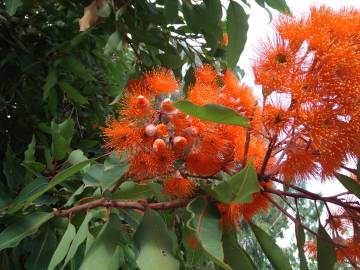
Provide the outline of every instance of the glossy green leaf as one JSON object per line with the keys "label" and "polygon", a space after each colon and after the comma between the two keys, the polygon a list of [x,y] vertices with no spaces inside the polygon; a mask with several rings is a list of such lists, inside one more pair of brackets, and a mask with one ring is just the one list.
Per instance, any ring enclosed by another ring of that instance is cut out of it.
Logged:
{"label": "glossy green leaf", "polygon": [[194,236],[202,250],[204,254],[216,264],[223,268],[227,270],[231,270],[231,267],[224,262],[224,256],[222,244],[222,234],[220,224],[220,216],[215,206],[211,205],[209,201],[204,197],[198,197],[190,202],[187,206],[186,209],[190,216],[190,217],[186,224],[189,229],[193,232]]}
{"label": "glossy green leaf", "polygon": [[110,55],[120,46],[121,46],[122,40],[120,34],[117,32],[119,31],[116,31],[110,35],[105,46],[104,50],[104,54],[109,56]]}
{"label": "glossy green leaf", "polygon": [[76,233],[76,229],[75,229],[74,225],[69,222],[68,226],[64,234],[55,251],[51,258],[48,268],[48,270],[54,270],[56,266],[60,264],[65,257],[69,249],[70,245],[74,238]]}
{"label": "glossy green leaf", "polygon": [[54,67],[50,66],[48,71],[48,75],[47,75],[45,83],[43,87],[44,92],[43,93],[43,99],[44,101],[48,98],[50,93],[50,89],[51,89],[56,85],[58,78],[57,70]]}
{"label": "glossy green leaf", "polygon": [[288,257],[284,254],[284,253],[277,245],[272,237],[270,236],[259,227],[252,223],[251,222],[251,227],[262,249],[269,260],[271,264],[274,268],[276,270],[290,270],[292,269],[290,265]]}
{"label": "glossy green leaf", "polygon": [[125,163],[121,163],[119,164],[110,168],[106,169],[105,170],[105,166],[102,164],[95,164],[93,165],[87,170],[83,179],[85,186],[101,186],[103,190],[105,190],[109,188],[119,180],[126,172],[128,168],[127,164]]}
{"label": "glossy green leaf", "polygon": [[25,206],[31,204],[35,200],[45,193],[53,188],[57,185],[63,182],[89,164],[92,160],[86,160],[75,165],[61,171],[55,176],[54,176],[49,183],[45,185],[44,179],[38,180],[36,182],[32,183],[25,187],[23,192],[20,192],[19,196],[15,200],[11,207],[10,206],[9,212],[11,213],[15,212]]}
{"label": "glossy green leaf", "polygon": [[241,116],[233,110],[224,106],[219,105],[215,104],[207,104],[203,106],[199,106],[187,100],[182,100],[184,101],[179,101],[173,104],[174,107],[187,114],[200,119],[218,123],[248,127],[250,125],[247,118]]}
{"label": "glossy green leaf", "polygon": [[360,184],[351,178],[345,175],[341,174],[336,174],[337,179],[338,179],[345,188],[356,196],[360,199]]}
{"label": "glossy green leaf", "polygon": [[186,1],[182,1],[182,10],[183,16],[187,24],[194,32],[194,33],[198,33],[200,31],[201,27],[201,18],[195,16],[194,8],[192,4],[191,5],[191,1],[185,0]]}
{"label": "glossy green leaf", "polygon": [[227,21],[226,28],[227,26],[228,41],[229,39],[228,45],[226,49],[227,53],[227,65],[229,69],[234,69],[237,64],[241,54],[245,46],[246,41],[247,37],[247,32],[249,27],[248,22],[248,16],[242,6],[235,1],[231,0],[227,10]]}
{"label": "glossy green leaf", "polygon": [[117,254],[116,250],[119,243],[121,233],[120,229],[121,227],[121,223],[119,218],[116,214],[111,214],[108,222],[104,225],[102,229],[94,241],[86,255],[81,265],[80,270],[95,270],[102,269],[106,270],[110,267],[112,260],[113,255]]}
{"label": "glossy green leaf", "polygon": [[237,238],[236,231],[233,229],[228,229],[224,231],[222,241],[223,241],[224,257],[224,261],[234,270],[256,270],[256,266],[250,257],[246,252],[239,244]]}
{"label": "glossy green leaf", "polygon": [[234,175],[228,179],[221,182],[211,190],[208,190],[214,198],[222,202],[227,203],[231,203],[252,202],[252,194],[261,190],[258,183],[257,174],[254,167],[252,163],[247,164],[240,172]]}
{"label": "glossy green leaf", "polygon": [[209,16],[210,14],[215,22],[219,22],[221,20],[222,16],[222,8],[221,1],[219,0],[204,0]]}
{"label": "glossy green leaf", "polygon": [[164,222],[159,214],[155,211],[149,208],[145,212],[143,219],[134,236],[134,240],[139,252],[136,261],[138,267],[142,270],[152,270],[156,269],[177,270],[179,269],[179,261],[173,256],[173,242]]}
{"label": "glossy green leaf", "polygon": [[318,233],[322,238],[318,237],[317,238],[317,262],[318,270],[333,270],[335,266],[336,262],[336,253],[334,245],[330,243],[332,241],[329,235],[321,224],[319,222]]}
{"label": "glossy green leaf", "polygon": [[300,262],[300,270],[309,270],[305,254],[304,249],[305,239],[305,235],[304,228],[298,224],[295,223],[295,234],[297,242],[298,253]]}
{"label": "glossy green leaf", "polygon": [[86,98],[80,94],[80,92],[75,88],[68,83],[64,81],[60,81],[59,84],[60,88],[64,91],[71,100],[81,105],[86,104],[88,104],[88,102]]}
{"label": "glossy green leaf", "polygon": [[88,234],[89,234],[89,230],[88,225],[92,218],[92,214],[91,212],[87,212],[87,213],[73,240],[71,244],[68,252],[66,256],[65,261],[62,268],[64,268],[75,255],[79,247],[86,239]]}
{"label": "glossy green leaf", "polygon": [[19,7],[23,5],[23,1],[21,0],[5,0],[5,8],[7,12],[10,16],[13,16],[16,12]]}
{"label": "glossy green leaf", "polygon": [[273,8],[279,11],[279,12],[291,15],[291,12],[285,0],[265,0],[265,3],[272,8]]}
{"label": "glossy green leaf", "polygon": [[180,56],[169,53],[164,53],[166,54],[160,54],[156,56],[161,60],[162,65],[171,69],[175,69],[179,68],[183,65],[183,61],[181,60]]}
{"label": "glossy green leaf", "polygon": [[139,184],[132,181],[126,181],[120,185],[119,190],[114,193],[113,195],[113,199],[133,200],[146,199],[151,197],[154,196],[154,192],[152,188],[148,185],[146,184]]}
{"label": "glossy green leaf", "polygon": [[11,224],[3,230],[0,234],[0,251],[7,248],[11,248],[16,246],[25,238],[33,234],[37,231],[39,227],[53,217],[53,213],[39,212],[34,212],[34,213],[24,216],[18,218]]}
{"label": "glossy green leaf", "polygon": [[180,0],[165,0],[164,3],[164,7],[165,17],[168,23],[171,23],[176,21],[178,17],[179,1]]}

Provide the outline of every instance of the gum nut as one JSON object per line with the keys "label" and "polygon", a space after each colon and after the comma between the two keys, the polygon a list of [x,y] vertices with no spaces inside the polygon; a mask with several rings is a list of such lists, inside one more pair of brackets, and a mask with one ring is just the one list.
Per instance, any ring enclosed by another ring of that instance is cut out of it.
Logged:
{"label": "gum nut", "polygon": [[184,137],[180,136],[176,136],[173,140],[174,147],[177,149],[181,149],[185,148],[185,147],[187,144],[187,139]]}
{"label": "gum nut", "polygon": [[160,150],[165,148],[166,146],[166,144],[164,140],[160,139],[156,139],[153,143],[153,150],[156,152]]}
{"label": "gum nut", "polygon": [[148,124],[145,128],[145,134],[148,136],[154,136],[156,132],[156,128],[155,125],[151,124]]}

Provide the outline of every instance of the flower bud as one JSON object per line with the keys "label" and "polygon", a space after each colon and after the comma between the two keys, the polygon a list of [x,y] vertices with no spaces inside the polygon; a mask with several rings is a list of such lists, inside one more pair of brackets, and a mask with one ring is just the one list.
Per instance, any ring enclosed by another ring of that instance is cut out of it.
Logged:
{"label": "flower bud", "polygon": [[146,99],[143,95],[139,95],[138,97],[137,95],[137,103],[140,105],[148,105],[149,103],[148,99]]}
{"label": "flower bud", "polygon": [[156,152],[160,151],[166,148],[166,144],[164,140],[160,139],[156,139],[153,143],[153,150]]}
{"label": "flower bud", "polygon": [[183,150],[186,147],[188,142],[186,138],[181,136],[176,136],[173,140],[173,145],[175,149],[175,150],[179,151]]}
{"label": "flower bud", "polygon": [[173,102],[168,98],[163,100],[160,106],[162,112],[169,113],[173,113],[176,109],[172,106]]}
{"label": "flower bud", "polygon": [[166,125],[162,123],[156,126],[156,134],[159,136],[163,137],[167,137],[169,135],[168,133],[168,129]]}
{"label": "flower bud", "polygon": [[156,131],[156,129],[155,125],[151,124],[148,124],[145,128],[145,134],[150,137],[155,135]]}

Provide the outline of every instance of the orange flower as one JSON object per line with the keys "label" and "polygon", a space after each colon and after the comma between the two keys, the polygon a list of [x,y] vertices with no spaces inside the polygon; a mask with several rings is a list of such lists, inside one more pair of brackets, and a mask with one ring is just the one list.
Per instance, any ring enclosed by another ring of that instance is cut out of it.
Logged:
{"label": "orange flower", "polygon": [[153,71],[148,73],[145,78],[146,83],[151,90],[155,93],[158,94],[169,93],[173,92],[178,89],[179,89],[179,84],[170,70],[163,68],[162,69]]}
{"label": "orange flower", "polygon": [[216,72],[210,65],[206,64],[196,69],[195,74],[196,79],[196,83],[200,83],[207,84],[216,83],[217,78],[217,74]]}
{"label": "orange flower", "polygon": [[164,184],[164,190],[163,188],[164,193],[172,197],[184,198],[191,197],[193,194],[195,187],[194,183],[190,180],[185,178],[172,177],[167,180]]}
{"label": "orange flower", "polygon": [[316,258],[317,254],[317,248],[316,244],[312,241],[307,241],[306,243],[305,241],[304,248],[305,251],[308,255],[309,256],[313,258]]}

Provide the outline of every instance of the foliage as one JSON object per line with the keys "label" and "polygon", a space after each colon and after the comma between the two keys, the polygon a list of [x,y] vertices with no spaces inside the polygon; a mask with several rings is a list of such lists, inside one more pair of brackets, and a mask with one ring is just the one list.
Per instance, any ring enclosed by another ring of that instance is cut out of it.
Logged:
{"label": "foliage", "polygon": [[[285,141],[284,154],[275,159],[283,121],[296,118],[296,114],[283,118],[283,108],[265,102],[273,91],[284,91],[282,83],[293,63],[287,64],[289,48],[282,44],[265,44],[264,53],[253,66],[257,82],[263,85],[264,107],[260,106],[248,87],[240,83],[241,71],[236,65],[245,45],[248,28],[247,2],[209,0],[199,1],[179,0],[51,1],[43,2],[16,0],[8,0],[0,5],[0,60],[1,88],[0,104],[2,128],[0,142],[2,171],[0,185],[0,252],[0,269],[215,269],[295,269],[298,265],[293,257],[294,252],[278,248],[276,239],[288,225],[285,216],[296,224],[299,254],[304,254],[307,246],[302,231],[311,242],[317,239],[318,269],[332,269],[336,259],[345,266],[358,264],[358,255],[351,239],[341,238],[348,233],[336,220],[346,223],[349,215],[355,219],[351,225],[356,239],[359,229],[357,204],[339,197],[327,198],[309,191],[295,181],[315,173],[312,166],[303,174],[289,165],[269,171],[269,166],[290,163],[294,165],[305,163],[291,158],[291,142]],[[306,148],[317,153],[309,164],[320,163],[324,179],[333,173],[350,192],[358,196],[358,181],[337,172],[344,160],[332,167],[326,163],[334,153],[357,156],[339,139],[335,145],[322,145],[322,139],[329,143],[327,123],[319,120],[309,126],[323,128],[319,134],[303,136],[325,136]],[[250,2],[265,8],[271,7],[289,15],[290,11],[284,0],[257,0]],[[292,41],[298,41],[287,28],[298,23],[287,18],[280,21],[279,32]],[[337,102],[348,109],[354,104],[332,98],[325,86],[321,102]],[[356,76],[338,63],[330,62],[338,68],[334,76],[344,76],[344,69],[351,73],[345,80],[350,85]],[[343,19],[326,9],[312,11],[316,16]],[[326,35],[316,42],[310,38],[309,43],[320,52]],[[358,18],[356,11],[345,11],[344,19]],[[326,224],[317,224],[324,209],[328,215]],[[303,199],[315,201],[311,211],[302,204]],[[343,84],[329,80],[341,96]],[[328,203],[339,205],[339,214],[328,210]],[[338,39],[347,44],[353,44],[345,32]],[[291,50],[299,51],[299,43],[293,42]],[[342,55],[357,68],[348,51],[349,56]],[[297,104],[308,101],[305,96],[300,96]],[[359,176],[357,169],[346,168],[355,175]],[[276,63],[267,63],[274,53]],[[302,88],[315,97],[313,89]],[[352,121],[340,127],[356,126]],[[333,255],[330,262],[326,257],[330,251]],[[334,242],[337,235],[344,243]],[[354,138],[347,134],[353,144],[357,146]],[[313,29],[309,22],[306,34]],[[256,215],[269,211],[269,215]]]}

